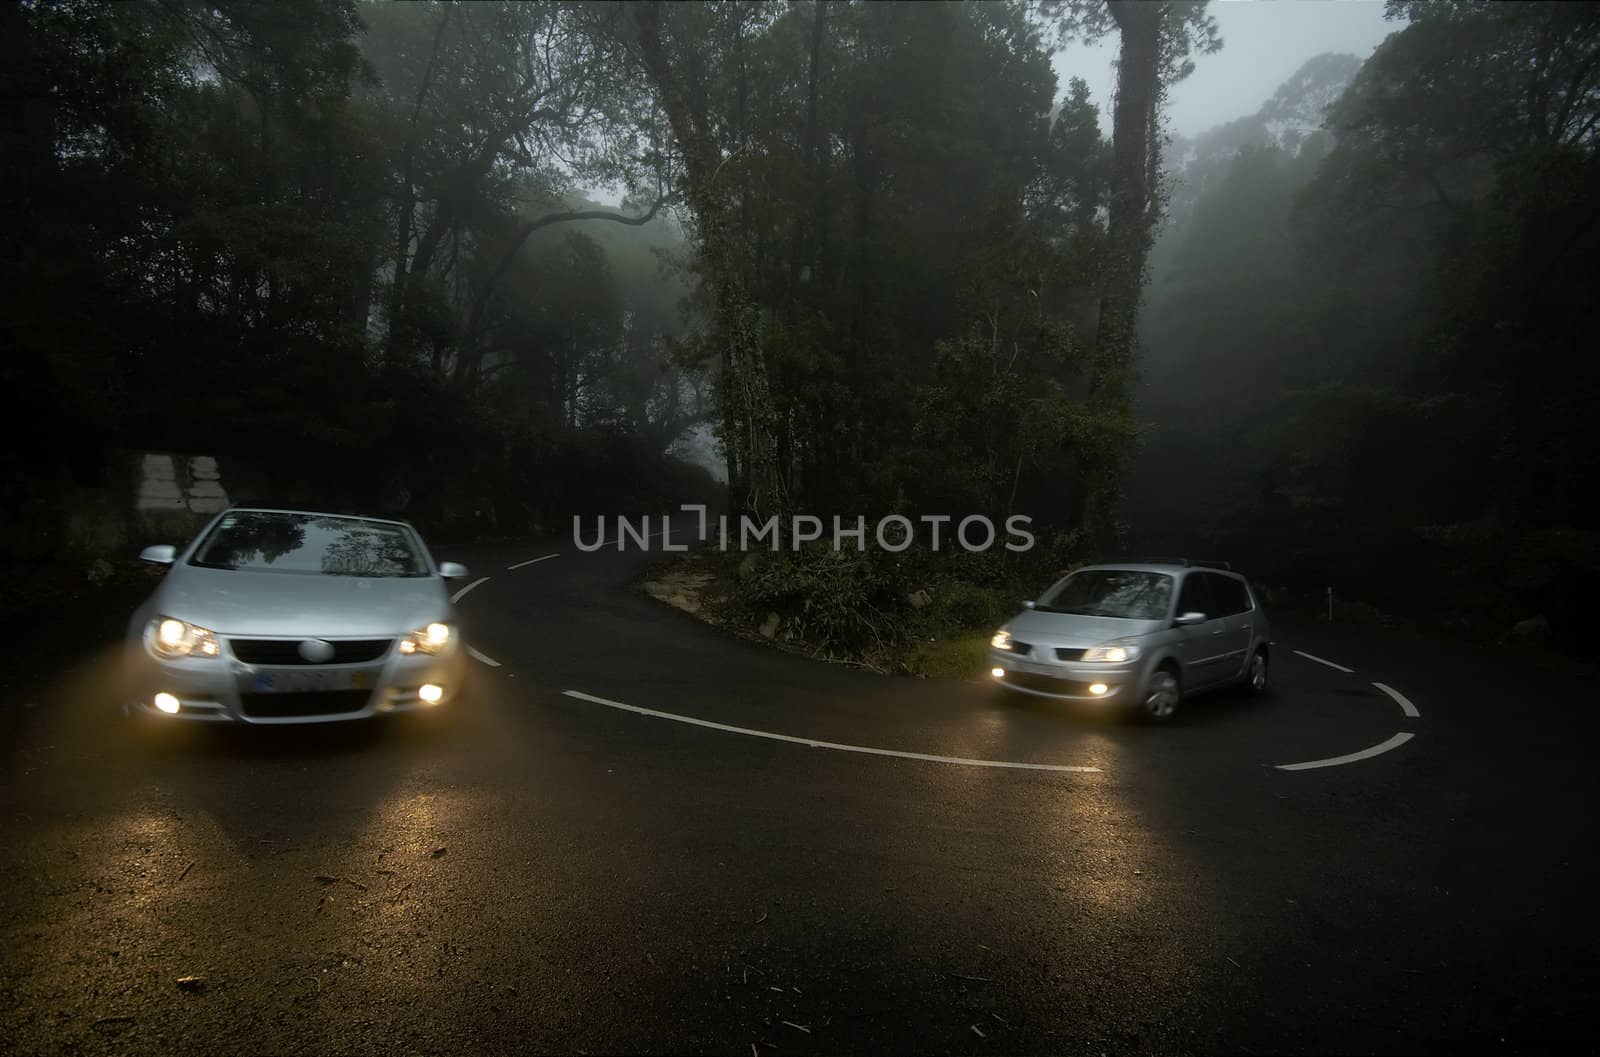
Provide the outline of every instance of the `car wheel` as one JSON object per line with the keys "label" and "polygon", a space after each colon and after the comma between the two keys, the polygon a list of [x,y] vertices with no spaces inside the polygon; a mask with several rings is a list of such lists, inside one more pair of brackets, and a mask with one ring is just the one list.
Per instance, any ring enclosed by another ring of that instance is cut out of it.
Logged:
{"label": "car wheel", "polygon": [[1181,687],[1176,674],[1169,668],[1164,667],[1156,670],[1151,676],[1148,684],[1145,689],[1142,705],[1142,712],[1145,718],[1154,722],[1165,722],[1170,720],[1175,713],[1182,696]]}
{"label": "car wheel", "polygon": [[1269,690],[1269,661],[1266,651],[1262,649],[1257,649],[1250,662],[1246,675],[1245,683],[1248,690],[1253,696],[1264,696]]}

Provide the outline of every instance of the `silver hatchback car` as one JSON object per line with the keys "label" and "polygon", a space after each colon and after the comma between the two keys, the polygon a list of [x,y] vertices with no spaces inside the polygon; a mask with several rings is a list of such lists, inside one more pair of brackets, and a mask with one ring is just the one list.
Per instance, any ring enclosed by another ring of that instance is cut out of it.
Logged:
{"label": "silver hatchback car", "polygon": [[1223,564],[1174,559],[1082,567],[1053,585],[993,636],[989,653],[992,677],[1008,690],[1058,699],[1107,702],[1139,709],[1151,720],[1168,721],[1187,694],[1242,682],[1255,694],[1267,690],[1271,644],[1267,619],[1247,580]]}
{"label": "silver hatchback car", "polygon": [[170,721],[241,722],[255,724],[317,723],[436,708],[459,695],[465,673],[465,652],[445,581],[466,576],[466,568],[449,562],[436,566],[416,532],[405,522],[291,510],[233,508],[220,514],[181,552],[169,545],[145,548],[142,559],[170,567],[156,591],[132,616],[125,647],[126,711]]}

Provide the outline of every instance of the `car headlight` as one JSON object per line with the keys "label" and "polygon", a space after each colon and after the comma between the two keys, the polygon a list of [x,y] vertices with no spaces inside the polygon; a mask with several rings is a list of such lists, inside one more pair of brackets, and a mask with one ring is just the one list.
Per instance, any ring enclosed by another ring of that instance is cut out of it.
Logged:
{"label": "car headlight", "polygon": [[152,653],[161,658],[171,659],[189,656],[216,657],[220,655],[220,644],[215,634],[209,630],[172,617],[162,616],[151,622],[146,641]]}
{"label": "car headlight", "polygon": [[1140,647],[1134,643],[1109,642],[1088,648],[1082,656],[1082,661],[1097,662],[1118,663],[1136,660],[1140,654]]}
{"label": "car headlight", "polygon": [[450,625],[440,622],[432,622],[424,627],[410,633],[400,640],[399,653],[408,655],[416,653],[435,654],[445,649],[454,640],[454,632]]}
{"label": "car headlight", "polygon": [[1011,647],[1011,637],[1008,631],[1004,630],[1000,630],[995,633],[991,640],[991,646],[997,649],[1010,651]]}

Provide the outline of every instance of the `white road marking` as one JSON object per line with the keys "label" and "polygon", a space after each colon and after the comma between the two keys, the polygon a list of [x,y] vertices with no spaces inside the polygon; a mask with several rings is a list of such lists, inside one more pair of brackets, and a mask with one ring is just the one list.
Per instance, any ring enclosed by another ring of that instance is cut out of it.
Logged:
{"label": "white road marking", "polygon": [[1415,737],[1411,732],[1400,732],[1380,744],[1349,754],[1337,757],[1313,761],[1284,765],[1277,765],[1277,769],[1289,771],[1298,771],[1336,766],[1355,762],[1374,757],[1398,747]]}
{"label": "white road marking", "polygon": [[489,577],[481,577],[462,588],[451,596],[450,601],[453,603],[457,602],[474,589],[489,579]]}
{"label": "white road marking", "polygon": [[507,571],[514,571],[527,566],[559,556],[559,553],[551,553],[511,565],[507,567]]}
{"label": "white road marking", "polygon": [[1304,658],[1337,670],[1347,674],[1352,674],[1354,670],[1352,669],[1310,654],[1300,650],[1293,650],[1292,652]]}
{"label": "white road marking", "polygon": [[1392,698],[1402,709],[1406,716],[1413,718],[1420,718],[1420,713],[1414,704],[1400,692],[1381,682],[1375,682],[1371,684]]}
{"label": "white road marking", "polygon": [[490,667],[501,667],[500,662],[494,660],[483,654],[474,648],[468,646],[467,651],[470,657]]}
{"label": "white road marking", "polygon": [[563,690],[565,696],[642,715],[743,735],[831,750],[969,766],[1079,773],[1101,773],[1099,767],[969,759],[836,743],[735,726],[631,705],[573,690]]}

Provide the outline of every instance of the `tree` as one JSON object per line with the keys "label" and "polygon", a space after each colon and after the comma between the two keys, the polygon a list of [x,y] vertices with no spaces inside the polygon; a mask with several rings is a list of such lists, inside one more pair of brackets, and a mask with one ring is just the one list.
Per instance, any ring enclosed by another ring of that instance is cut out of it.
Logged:
{"label": "tree", "polygon": [[[745,147],[740,113],[732,124],[715,124],[707,97],[730,84],[739,100],[747,90],[748,66],[743,62],[747,39],[763,16],[759,9],[747,4],[702,5],[643,2],[633,6],[638,64],[653,86],[682,156],[686,196],[694,215],[703,264],[713,299],[713,340],[721,352],[722,439],[727,455],[731,508],[759,515],[782,511],[787,505],[777,464],[776,426],[760,334],[760,312],[750,293],[748,269],[738,237],[732,178],[718,180],[732,155]],[[719,141],[719,134],[733,140],[729,150]]]}
{"label": "tree", "polygon": [[[1120,39],[1117,92],[1113,113],[1111,184],[1106,274],[1102,285],[1091,372],[1091,396],[1124,413],[1130,406],[1132,372],[1137,352],[1137,318],[1147,276],[1146,268],[1160,206],[1160,107],[1168,88],[1193,70],[1192,53],[1214,52],[1222,46],[1215,23],[1202,3],[1109,1],[1104,3],[1076,2],[1056,8],[1062,33],[1095,39],[1115,27]],[[1104,547],[1117,541],[1116,517],[1126,445],[1110,458],[1089,468],[1085,500],[1085,528],[1092,540]]]}

